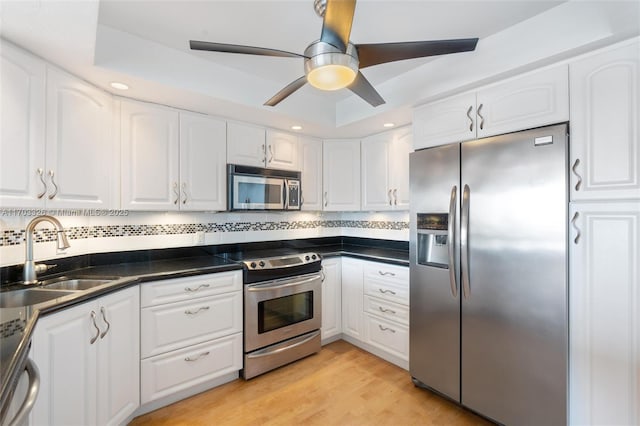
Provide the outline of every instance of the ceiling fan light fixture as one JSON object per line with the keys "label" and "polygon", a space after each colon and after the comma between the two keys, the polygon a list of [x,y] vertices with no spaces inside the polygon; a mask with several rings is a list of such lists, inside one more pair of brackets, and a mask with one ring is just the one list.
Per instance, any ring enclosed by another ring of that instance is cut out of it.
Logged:
{"label": "ceiling fan light fixture", "polygon": [[342,89],[350,85],[355,79],[358,73],[359,63],[355,47],[350,43],[345,54],[338,49],[327,43],[321,41],[317,41],[308,46],[305,52],[305,72],[308,84],[321,90],[330,91]]}
{"label": "ceiling fan light fixture", "polygon": [[345,65],[329,64],[314,69],[307,73],[307,80],[309,84],[321,90],[332,91],[344,88],[350,85],[355,79],[357,73],[351,68]]}

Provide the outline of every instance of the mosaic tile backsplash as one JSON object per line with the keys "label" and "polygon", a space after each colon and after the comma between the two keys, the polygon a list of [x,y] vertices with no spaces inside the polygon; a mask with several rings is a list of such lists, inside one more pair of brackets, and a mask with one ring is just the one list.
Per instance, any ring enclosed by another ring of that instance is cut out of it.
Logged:
{"label": "mosaic tile backsplash", "polygon": [[[194,234],[199,231],[210,233],[293,230],[300,229],[335,228],[353,228],[366,229],[405,230],[409,228],[409,221],[368,220],[310,220],[308,221],[284,221],[204,223],[132,225],[102,225],[69,227],[64,229],[69,240],[114,237],[151,236],[186,234]],[[0,246],[14,246],[24,244],[25,233],[24,229],[9,229],[3,231],[0,240]],[[39,229],[34,232],[34,242],[47,242],[56,240],[56,231],[52,229]]]}

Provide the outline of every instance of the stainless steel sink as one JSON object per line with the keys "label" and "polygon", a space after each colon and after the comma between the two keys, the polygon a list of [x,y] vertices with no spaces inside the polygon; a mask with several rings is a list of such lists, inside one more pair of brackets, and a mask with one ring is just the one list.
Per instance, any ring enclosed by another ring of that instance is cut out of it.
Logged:
{"label": "stainless steel sink", "polygon": [[79,278],[59,277],[54,279],[42,281],[39,286],[52,290],[65,290],[78,291],[87,290],[111,282],[117,278],[106,279],[84,278]]}
{"label": "stainless steel sink", "polygon": [[13,308],[29,306],[45,302],[72,294],[77,294],[77,291],[52,290],[37,288],[29,288],[29,289],[0,292],[0,308]]}

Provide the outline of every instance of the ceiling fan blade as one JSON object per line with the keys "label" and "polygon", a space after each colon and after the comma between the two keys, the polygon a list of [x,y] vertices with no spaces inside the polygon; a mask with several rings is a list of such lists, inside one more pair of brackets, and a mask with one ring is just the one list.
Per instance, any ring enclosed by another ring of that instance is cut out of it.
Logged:
{"label": "ceiling fan blade", "polygon": [[278,57],[297,57],[304,58],[306,56],[295,53],[273,49],[249,46],[219,43],[190,40],[190,46],[191,50],[209,51],[220,52],[246,54]]}
{"label": "ceiling fan blade", "polygon": [[307,81],[306,76],[302,76],[291,83],[285,87],[281,90],[264,104],[266,106],[274,106],[276,105],[299,89],[306,84]]}
{"label": "ceiling fan blade", "polygon": [[349,42],[350,35],[355,8],[356,0],[327,0],[326,10],[323,21],[323,26],[320,41],[328,43],[339,49],[344,53]]}
{"label": "ceiling fan blade", "polygon": [[468,39],[440,40],[428,41],[404,42],[392,43],[362,44],[356,45],[360,66],[362,68],[385,63],[408,59],[448,54],[475,50],[479,38],[470,38]]}
{"label": "ceiling fan blade", "polygon": [[357,95],[374,107],[378,106],[385,103],[384,99],[380,95],[373,87],[370,83],[364,76],[361,72],[358,72],[356,78],[352,84],[347,88]]}

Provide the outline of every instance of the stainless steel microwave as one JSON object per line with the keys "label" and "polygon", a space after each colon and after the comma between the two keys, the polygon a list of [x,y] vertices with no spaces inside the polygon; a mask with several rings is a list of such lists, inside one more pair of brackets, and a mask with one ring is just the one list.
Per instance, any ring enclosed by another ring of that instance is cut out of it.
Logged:
{"label": "stainless steel microwave", "polygon": [[301,187],[300,182],[301,172],[269,169],[247,166],[227,164],[228,206],[228,211],[259,210],[301,210]]}

